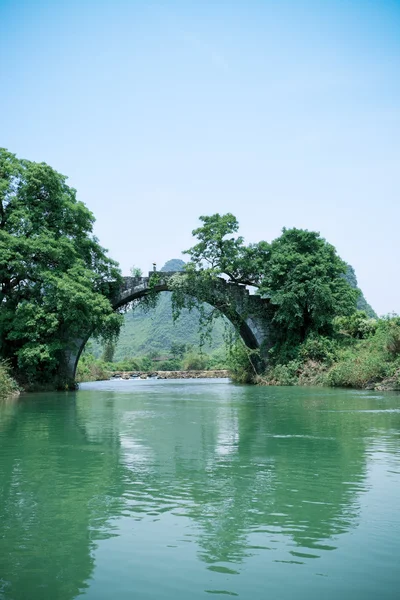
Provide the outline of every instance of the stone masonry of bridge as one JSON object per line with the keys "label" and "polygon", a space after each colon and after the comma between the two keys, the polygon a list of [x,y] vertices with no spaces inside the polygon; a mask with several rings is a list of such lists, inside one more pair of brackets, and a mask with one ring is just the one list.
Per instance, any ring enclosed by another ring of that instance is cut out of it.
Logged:
{"label": "stone masonry of bridge", "polygon": [[[264,367],[267,357],[267,353],[271,346],[272,312],[269,300],[250,293],[246,286],[229,282],[219,277],[215,284],[215,288],[207,299],[208,303],[217,308],[235,325],[239,327],[240,334],[245,344],[252,350],[259,350]],[[150,272],[148,277],[123,277],[123,283],[118,294],[112,300],[113,308],[117,310],[151,293],[157,293],[165,291],[172,291],[169,287],[168,282],[170,277],[183,272]],[[74,378],[79,357],[87,341],[87,337],[75,341],[73,348],[67,355],[67,369],[69,377]],[[156,286],[150,286],[150,279],[152,275],[157,275],[157,282]]]}

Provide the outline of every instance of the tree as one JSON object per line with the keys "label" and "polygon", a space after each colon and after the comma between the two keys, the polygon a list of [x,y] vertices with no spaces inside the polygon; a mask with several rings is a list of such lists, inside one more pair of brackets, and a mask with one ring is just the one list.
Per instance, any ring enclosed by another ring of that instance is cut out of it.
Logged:
{"label": "tree", "polygon": [[319,233],[294,228],[292,229],[283,229],[282,235],[271,243],[269,259],[265,266],[260,291],[270,298],[271,303],[277,307],[274,320],[278,327],[279,337],[293,344],[302,342],[311,333],[331,334],[333,330],[333,321],[336,316],[350,314],[355,311],[359,290],[351,287],[343,276],[348,266],[338,256],[334,247],[321,237]]}
{"label": "tree", "polygon": [[20,381],[30,383],[49,383],[62,371],[65,351],[72,348],[74,339],[85,337],[91,333],[112,340],[118,333],[121,321],[120,316],[113,311],[109,298],[120,281],[120,273],[116,263],[109,258],[92,233],[94,217],[84,204],[76,199],[76,191],[66,184],[66,178],[46,164],[20,160],[5,149],[0,150],[0,357],[8,359]]}
{"label": "tree", "polygon": [[[331,334],[333,330],[333,319],[340,315],[348,315],[355,311],[359,290],[351,287],[344,277],[347,267],[337,254],[335,248],[321,237],[319,233],[298,229],[283,229],[282,235],[270,244],[264,241],[246,246],[242,237],[236,235],[239,227],[237,219],[231,214],[217,215],[199,217],[204,225],[192,232],[199,242],[187,251],[192,261],[187,265],[188,283],[182,290],[190,294],[190,288],[199,290],[213,284],[217,276],[225,276],[232,282],[255,286],[260,294],[269,299],[274,311],[275,335],[278,345],[287,344],[293,347],[298,345],[311,333]],[[178,309],[185,304],[177,292],[174,297]]]}
{"label": "tree", "polygon": [[142,269],[134,265],[130,268],[130,273],[132,277],[137,278],[141,278],[143,275]]}
{"label": "tree", "polygon": [[109,363],[113,362],[115,350],[115,343],[111,342],[112,341],[107,341],[104,346],[103,352],[101,357],[104,362]]}
{"label": "tree", "polygon": [[189,349],[189,344],[181,343],[180,343],[176,341],[171,342],[170,351],[174,359],[182,359],[187,349]]}
{"label": "tree", "polygon": [[245,246],[243,237],[235,235],[239,228],[239,224],[235,216],[230,213],[224,215],[216,214],[209,216],[201,216],[200,219],[204,225],[192,231],[192,235],[198,238],[199,242],[195,246],[183,252],[190,255],[191,264],[186,265],[186,271],[193,269],[205,271],[216,276],[224,274],[233,282],[259,286],[263,265],[269,254],[269,244],[263,241]]}

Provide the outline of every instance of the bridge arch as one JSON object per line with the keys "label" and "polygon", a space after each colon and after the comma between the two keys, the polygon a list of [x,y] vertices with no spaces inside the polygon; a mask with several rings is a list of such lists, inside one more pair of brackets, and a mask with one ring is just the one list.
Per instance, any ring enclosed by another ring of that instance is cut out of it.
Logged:
{"label": "bridge arch", "polygon": [[[265,360],[267,350],[270,348],[272,314],[268,300],[256,295],[250,295],[249,291],[245,286],[231,283],[220,278],[216,280],[215,288],[207,299],[207,303],[218,308],[223,315],[238,329],[240,335],[247,347],[253,350],[260,350],[261,357]],[[178,272],[157,272],[158,284],[150,286],[151,272],[148,277],[123,277],[123,285],[112,300],[113,310],[117,310],[133,302],[150,294],[173,291],[168,284],[169,278]],[[67,373],[70,378],[75,378],[76,369],[82,351],[90,336],[91,335],[74,340],[74,344],[67,356]],[[228,303],[221,304],[221,297],[230,299]]]}

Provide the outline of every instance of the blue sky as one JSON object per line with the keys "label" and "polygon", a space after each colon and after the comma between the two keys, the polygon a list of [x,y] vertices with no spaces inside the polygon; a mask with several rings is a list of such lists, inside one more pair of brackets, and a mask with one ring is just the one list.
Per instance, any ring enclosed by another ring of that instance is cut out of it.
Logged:
{"label": "blue sky", "polygon": [[356,270],[360,287],[379,314],[400,310],[400,0],[242,1],[73,1],[0,0],[0,145],[24,158],[46,162],[69,177],[69,182],[97,217],[95,232],[126,274],[133,263],[147,272],[155,260],[159,266],[192,245],[191,233],[203,213],[234,212],[247,242],[278,237],[283,226],[318,230]]}

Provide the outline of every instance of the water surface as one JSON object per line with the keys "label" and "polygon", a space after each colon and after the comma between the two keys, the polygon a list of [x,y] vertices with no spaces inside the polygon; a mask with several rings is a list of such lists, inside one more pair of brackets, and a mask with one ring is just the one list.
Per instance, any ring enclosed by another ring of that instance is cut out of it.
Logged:
{"label": "water surface", "polygon": [[247,600],[282,599],[395,599],[400,598],[400,398],[398,394],[305,388],[263,388],[233,385],[226,380],[156,381],[118,381],[84,384],[77,393],[31,395],[0,405],[0,600],[138,599],[142,600],[181,600],[233,596]]}

